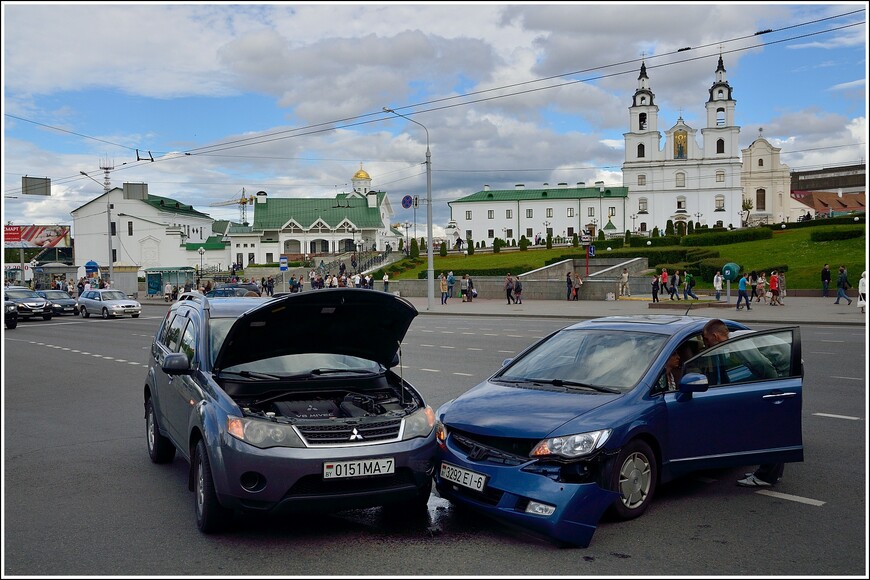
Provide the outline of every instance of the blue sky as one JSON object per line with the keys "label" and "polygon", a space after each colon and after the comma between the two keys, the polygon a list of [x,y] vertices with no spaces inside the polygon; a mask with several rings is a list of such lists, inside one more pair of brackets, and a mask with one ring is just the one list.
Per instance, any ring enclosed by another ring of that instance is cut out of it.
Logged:
{"label": "blue sky", "polygon": [[[389,106],[423,124],[429,131],[433,168],[433,223],[438,236],[451,217],[448,202],[483,189],[584,181],[622,185],[623,140],[642,57],[659,107],[659,131],[670,129],[680,115],[693,127],[704,128],[706,102],[720,52],[736,99],[741,149],[760,134],[782,150],[782,161],[794,170],[866,162],[867,34],[865,4],[702,3],[412,4],[323,3],[307,4],[56,4],[3,2],[3,223],[72,224],[70,212],[102,193],[98,185],[78,173],[83,170],[102,183],[101,163],[112,164],[111,183],[146,182],[151,194],[175,198],[219,219],[239,219],[238,209],[209,205],[262,189],[274,197],[331,197],[350,188],[350,179],[362,163],[377,188],[388,192],[399,222],[413,220],[413,212],[400,208],[405,193],[425,199],[425,133],[418,125],[382,113]],[[20,196],[23,175],[52,178],[51,199]],[[425,209],[416,216],[425,232]],[[136,161],[140,157],[152,154],[156,162]]]}

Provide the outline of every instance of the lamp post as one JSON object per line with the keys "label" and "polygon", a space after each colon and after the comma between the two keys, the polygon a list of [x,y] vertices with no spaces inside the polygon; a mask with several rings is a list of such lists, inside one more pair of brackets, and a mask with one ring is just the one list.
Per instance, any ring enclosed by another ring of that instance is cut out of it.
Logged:
{"label": "lamp post", "polygon": [[404,225],[406,235],[405,246],[405,251],[406,255],[410,256],[410,252],[409,235],[411,223],[410,222],[406,222],[402,225]]}
{"label": "lamp post", "polygon": [[636,233],[636,222],[637,214],[633,214],[629,217],[631,217],[633,224],[632,229],[632,233]]}
{"label": "lamp post", "polygon": [[427,194],[427,309],[432,311],[432,307],[434,292],[434,279],[433,236],[432,204],[431,181],[431,156],[429,142],[429,133],[427,128],[421,123],[389,108],[383,107],[383,111],[391,113],[404,118],[422,127],[426,134],[427,147],[426,152]]}
{"label": "lamp post", "polygon": [[202,286],[202,281],[201,283],[202,278],[203,266],[203,258],[205,251],[203,247],[198,248],[198,252],[200,256],[200,260],[199,279],[197,283],[198,288]]}
{"label": "lamp post", "polygon": [[[113,282],[113,267],[112,246],[111,215],[111,206],[109,196],[109,191],[104,188],[104,191],[106,195],[107,225],[108,253],[109,283]],[[80,174],[92,180],[101,185],[104,185],[83,171],[80,171]]]}
{"label": "lamp post", "polygon": [[699,212],[697,212],[694,214],[696,218],[696,225],[700,225],[700,220],[703,215],[703,213]]}

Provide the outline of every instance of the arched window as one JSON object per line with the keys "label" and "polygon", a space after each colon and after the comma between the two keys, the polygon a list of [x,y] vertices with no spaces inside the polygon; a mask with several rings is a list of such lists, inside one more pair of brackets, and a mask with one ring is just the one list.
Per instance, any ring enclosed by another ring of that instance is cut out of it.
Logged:
{"label": "arched window", "polygon": [[686,179],[685,173],[680,172],[676,174],[675,179],[675,186],[678,187],[685,187],[685,183]]}
{"label": "arched window", "polygon": [[644,158],[645,156],[645,147],[642,143],[637,146],[637,157],[640,158]]}
{"label": "arched window", "polygon": [[648,202],[647,198],[639,198],[638,203],[638,213],[648,213]]}
{"label": "arched window", "polygon": [[725,143],[723,139],[718,139],[716,145],[717,149],[716,153],[721,154],[725,153]]}
{"label": "arched window", "polygon": [[645,130],[647,125],[647,114],[645,113],[640,113],[639,118],[639,129],[641,130]]}
{"label": "arched window", "polygon": [[764,166],[764,162],[763,159],[758,159],[758,167],[762,167]]}
{"label": "arched window", "polygon": [[[718,108],[716,112],[716,122],[717,126],[725,126],[725,112],[724,108]],[[723,95],[720,90],[720,99]]]}
{"label": "arched window", "polygon": [[755,207],[756,211],[766,211],[766,189],[756,189],[756,200]]}

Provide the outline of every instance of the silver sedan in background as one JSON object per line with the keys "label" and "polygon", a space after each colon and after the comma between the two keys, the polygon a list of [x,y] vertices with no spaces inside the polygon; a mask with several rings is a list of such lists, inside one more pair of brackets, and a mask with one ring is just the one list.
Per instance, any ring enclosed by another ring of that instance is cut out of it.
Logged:
{"label": "silver sedan in background", "polygon": [[91,313],[101,315],[104,319],[112,317],[121,317],[128,315],[138,319],[142,308],[139,302],[126,296],[122,291],[109,289],[87,290],[78,298],[78,307],[82,318],[90,317]]}

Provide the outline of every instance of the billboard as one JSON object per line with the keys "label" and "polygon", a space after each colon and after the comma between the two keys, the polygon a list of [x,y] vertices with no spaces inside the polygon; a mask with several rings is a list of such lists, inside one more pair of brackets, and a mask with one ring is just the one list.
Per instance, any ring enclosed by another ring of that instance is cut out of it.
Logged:
{"label": "billboard", "polygon": [[70,226],[58,225],[30,225],[24,226],[4,225],[4,246],[18,248],[22,247],[63,248],[71,247]]}

